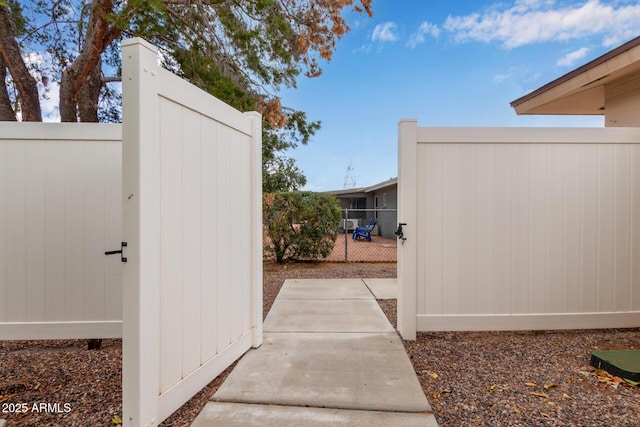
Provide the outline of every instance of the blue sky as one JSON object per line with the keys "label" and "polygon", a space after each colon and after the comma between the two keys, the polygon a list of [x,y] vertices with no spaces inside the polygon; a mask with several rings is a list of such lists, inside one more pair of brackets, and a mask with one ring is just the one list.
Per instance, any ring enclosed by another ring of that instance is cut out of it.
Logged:
{"label": "blue sky", "polygon": [[592,0],[567,1],[538,0],[477,1],[373,0],[374,17],[370,19],[357,14],[346,15],[352,30],[338,44],[332,61],[324,66],[322,76],[314,79],[300,78],[297,89],[282,91],[283,104],[307,112],[309,119],[322,121],[322,128],[310,143],[289,152],[308,178],[306,189],[320,191],[343,188],[349,163],[357,186],[367,186],[397,176],[397,122],[403,118],[417,118],[419,126],[604,126],[602,117],[517,116],[510,106],[510,102],[639,35],[640,31],[640,1]]}

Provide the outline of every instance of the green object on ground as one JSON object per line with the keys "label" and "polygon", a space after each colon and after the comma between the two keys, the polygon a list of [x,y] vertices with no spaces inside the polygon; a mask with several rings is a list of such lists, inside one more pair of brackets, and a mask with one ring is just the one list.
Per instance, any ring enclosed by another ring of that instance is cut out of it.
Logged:
{"label": "green object on ground", "polygon": [[591,353],[591,359],[590,363],[593,367],[604,370],[611,374],[621,378],[631,380],[636,382],[640,381],[640,350],[612,350],[610,351],[595,351]]}

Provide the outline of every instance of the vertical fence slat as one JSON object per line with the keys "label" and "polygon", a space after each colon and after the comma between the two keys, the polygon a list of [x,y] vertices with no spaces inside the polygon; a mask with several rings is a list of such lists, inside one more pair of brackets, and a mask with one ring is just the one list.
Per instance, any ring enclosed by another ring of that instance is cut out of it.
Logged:
{"label": "vertical fence slat", "polygon": [[478,164],[476,160],[478,156],[477,145],[468,150],[464,150],[459,153],[459,167],[460,182],[466,184],[460,186],[459,195],[460,205],[466,207],[461,210],[459,226],[460,230],[460,237],[459,246],[460,256],[459,261],[461,265],[459,279],[460,287],[464,284],[465,292],[460,292],[460,312],[477,313],[478,309],[478,289],[477,285],[478,271],[478,255],[477,251],[478,233],[477,225],[478,213]]}
{"label": "vertical fence slat", "polygon": [[[46,225],[46,245],[47,259],[45,268],[47,272],[47,317],[49,321],[64,321],[66,317],[66,308],[67,304],[65,284],[67,279],[65,270],[67,254],[65,250],[67,239],[65,231],[65,195],[67,190],[65,186],[65,164],[66,142],[49,141],[46,145],[47,167],[46,185],[47,189],[46,204],[47,208]],[[122,232],[118,231],[118,239]]]}
{"label": "vertical fence slat", "polygon": [[582,203],[581,256],[581,276],[582,280],[581,301],[581,312],[596,312],[598,308],[598,196],[598,157],[599,145],[594,145],[582,146],[581,184],[583,195]]}
{"label": "vertical fence slat", "polygon": [[[421,145],[417,148],[425,154],[419,158],[424,162],[425,167],[421,168],[425,173],[429,171],[428,175],[420,182],[425,189],[417,195],[422,198],[423,215],[417,216],[417,220],[424,224],[425,233],[418,236],[424,247],[424,263],[425,267],[424,278],[425,284],[423,294],[425,312],[443,314],[443,288],[444,284],[443,259],[443,253],[444,243],[443,239],[444,193],[444,165],[443,144]],[[400,265],[400,257],[397,261]]]}
{"label": "vertical fence slat", "polygon": [[7,228],[6,233],[7,251],[6,277],[7,283],[7,318],[17,322],[27,321],[26,314],[27,297],[26,292],[26,246],[25,242],[26,234],[26,150],[27,142],[19,141],[7,147],[7,161],[6,165],[7,177],[7,205],[8,209],[7,216]]}
{"label": "vertical fence slat", "polygon": [[531,230],[529,226],[531,211],[530,203],[531,181],[531,145],[515,145],[513,149],[513,191],[512,246],[513,250],[512,259],[512,272],[513,288],[511,305],[513,312],[522,313],[531,313],[529,297],[531,293],[530,270],[530,254]]}
{"label": "vertical fence slat", "polygon": [[546,254],[548,243],[547,205],[548,201],[547,191],[548,187],[547,183],[548,179],[547,146],[543,145],[534,145],[531,151],[531,164],[530,171],[531,175],[530,208],[530,234],[531,238],[530,269],[529,305],[531,313],[546,313],[547,280],[547,259]]}
{"label": "vertical fence slat", "polygon": [[597,307],[598,311],[612,311],[614,307],[614,286],[614,253],[615,243],[614,239],[615,225],[615,146],[600,146],[599,150],[597,170],[598,176],[598,256],[597,261],[598,271],[597,275],[598,281]]}
{"label": "vertical fence slat", "polygon": [[[493,313],[511,313],[512,309],[511,303],[512,291],[512,277],[511,264],[513,260],[512,240],[510,234],[512,221],[513,199],[512,158],[512,146],[508,144],[493,145],[494,153],[494,182],[495,188],[493,209],[494,213],[493,224],[480,224],[479,227],[488,226],[493,229],[494,239],[494,283],[492,292],[493,296]],[[485,248],[478,249],[485,250]]]}
{"label": "vertical fence slat", "polygon": [[581,234],[583,219],[581,208],[583,201],[583,189],[581,185],[581,146],[577,144],[567,144],[566,149],[566,155],[565,190],[564,195],[566,202],[563,221],[564,225],[564,251],[565,269],[564,276],[565,282],[563,311],[577,313],[581,311],[581,288],[583,284],[581,276],[581,252],[583,244]]}
{"label": "vertical fence slat", "polygon": [[462,187],[459,152],[461,147],[454,145],[445,145],[443,151],[444,172],[443,179],[448,189],[443,194],[443,233],[444,237],[443,242],[443,314],[460,314],[460,292],[461,254],[460,247],[463,242],[460,229],[461,215],[460,205],[461,201],[460,192]]}
{"label": "vertical fence slat", "polygon": [[64,186],[66,190],[65,195],[65,267],[67,282],[65,297],[66,301],[66,320],[80,320],[86,315],[85,304],[87,297],[84,287],[86,276],[85,264],[86,252],[84,234],[86,229],[85,224],[86,219],[85,206],[88,195],[86,190],[84,178],[86,174],[86,146],[76,141],[71,141],[66,144],[65,161],[66,165]]}
{"label": "vertical fence slat", "polygon": [[94,320],[105,320],[105,297],[106,293],[105,286],[105,251],[104,247],[105,225],[106,220],[105,215],[106,208],[105,203],[105,143],[90,144],[86,149],[86,166],[84,180],[87,189],[84,210],[84,215],[86,219],[84,232],[86,265],[85,272],[86,300],[86,315]]}
{"label": "vertical fence slat", "polygon": [[182,168],[183,181],[182,186],[182,207],[183,211],[182,222],[182,261],[183,265],[182,274],[183,279],[182,318],[182,379],[200,366],[200,329],[209,326],[201,324],[200,306],[201,276],[201,261],[202,241],[201,229],[202,224],[201,211],[201,185],[203,185],[200,168],[201,148],[201,116],[192,111],[183,109],[183,123],[181,140],[183,141]]}
{"label": "vertical fence slat", "polygon": [[39,322],[46,321],[46,299],[47,295],[46,288],[46,210],[41,208],[45,206],[46,192],[46,156],[45,147],[46,141],[30,141],[26,148],[26,234],[26,287],[27,307],[26,320],[30,322]]}
{"label": "vertical fence slat", "polygon": [[565,172],[564,168],[565,162],[565,145],[549,145],[548,152],[548,168],[547,210],[548,222],[547,261],[547,290],[546,311],[551,313],[564,312],[564,289],[566,285],[564,268],[565,264],[564,253],[564,234],[565,188]]}
{"label": "vertical fence slat", "polygon": [[232,195],[229,189],[230,183],[230,155],[229,136],[230,130],[222,124],[218,127],[217,176],[217,196],[219,205],[231,207],[228,209],[218,209],[218,220],[217,225],[218,235],[217,239],[218,245],[217,249],[218,275],[216,283],[217,287],[216,300],[217,326],[217,352],[222,351],[231,341],[230,335],[229,312],[230,300],[229,289],[226,284],[231,280],[230,272],[231,258],[228,246],[231,236],[230,228],[234,225],[232,212],[233,206]]}
{"label": "vertical fence slat", "polygon": [[496,275],[496,267],[500,265],[496,258],[495,239],[496,216],[494,211],[496,192],[496,182],[498,178],[494,176],[494,167],[495,163],[494,146],[483,145],[478,147],[479,152],[477,176],[478,194],[476,202],[477,210],[477,223],[484,226],[477,226],[477,241],[475,247],[477,254],[476,268],[477,272],[477,285],[473,292],[477,295],[478,308],[477,313],[493,313],[495,301],[494,295],[491,291]]}
{"label": "vertical fence slat", "polygon": [[[184,315],[183,288],[184,284],[183,275],[183,201],[184,181],[183,158],[184,152],[181,144],[183,128],[183,109],[178,105],[168,100],[160,99],[160,120],[158,124],[150,123],[149,126],[159,126],[160,150],[160,171],[161,175],[160,188],[160,255],[161,259],[160,266],[160,346],[159,350],[160,364],[160,393],[165,392],[182,378],[183,313]],[[172,317],[166,314],[173,313]]]}
{"label": "vertical fence slat", "polygon": [[215,225],[219,223],[217,205],[217,179],[216,166],[217,126],[215,122],[208,120],[202,123],[201,137],[202,145],[200,164],[203,185],[200,187],[202,216],[212,220],[202,222],[202,250],[200,255],[202,270],[202,287],[200,308],[202,323],[210,327],[200,329],[201,338],[200,357],[201,363],[205,362],[211,355],[216,353],[217,321],[217,310],[212,309],[216,306],[216,276],[218,268],[217,237],[217,230]]}
{"label": "vertical fence slat", "polygon": [[[111,166],[106,169],[105,178],[105,218],[104,251],[119,249],[122,239],[122,150],[122,144],[119,140],[117,143],[110,142],[105,145],[105,161]],[[121,259],[117,256],[104,256],[105,268],[105,320],[121,320],[123,314],[122,297],[122,286],[123,280]]]}
{"label": "vertical fence slat", "polygon": [[631,155],[630,146],[615,146],[615,228],[614,237],[615,243],[614,280],[613,311],[625,311],[630,310],[630,262],[631,256],[630,249],[631,227],[631,201],[630,197]]}

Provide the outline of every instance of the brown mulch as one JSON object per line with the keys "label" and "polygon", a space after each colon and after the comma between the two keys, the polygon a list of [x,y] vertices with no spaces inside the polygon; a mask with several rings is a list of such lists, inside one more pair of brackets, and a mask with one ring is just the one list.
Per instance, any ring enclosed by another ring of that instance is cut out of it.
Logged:
{"label": "brown mulch", "polygon": [[[404,343],[440,426],[640,426],[640,390],[589,368],[589,355],[592,350],[640,348],[640,329],[545,332],[419,333],[417,341]],[[0,418],[6,418],[9,426],[113,426],[112,418],[121,414],[121,340],[104,340],[102,350],[86,351],[86,342],[81,340],[58,340],[54,341],[0,341],[0,405],[22,403],[58,403],[59,413],[30,411],[18,414],[0,413]],[[396,277],[396,263],[365,264],[361,263],[299,263],[280,266],[270,262],[264,262],[264,311],[265,317],[286,278],[331,278]],[[162,424],[166,426],[188,426],[231,371],[231,366]],[[395,326],[396,300],[380,300],[379,304],[391,322]]]}
{"label": "brown mulch", "polygon": [[614,348],[640,348],[640,332],[636,330],[618,330],[543,332],[420,333],[416,342],[404,342],[424,390],[434,410],[440,426],[512,426],[640,426],[640,389],[624,384],[602,372],[595,371],[589,365],[590,351]]}

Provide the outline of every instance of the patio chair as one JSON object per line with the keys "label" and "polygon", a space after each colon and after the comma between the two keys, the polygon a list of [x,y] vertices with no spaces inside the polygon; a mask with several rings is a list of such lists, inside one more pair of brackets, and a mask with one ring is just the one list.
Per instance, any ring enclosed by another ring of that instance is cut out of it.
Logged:
{"label": "patio chair", "polygon": [[372,218],[366,226],[360,226],[355,229],[352,235],[352,238],[354,241],[357,240],[361,237],[365,238],[369,242],[371,242],[371,232],[378,222]]}

